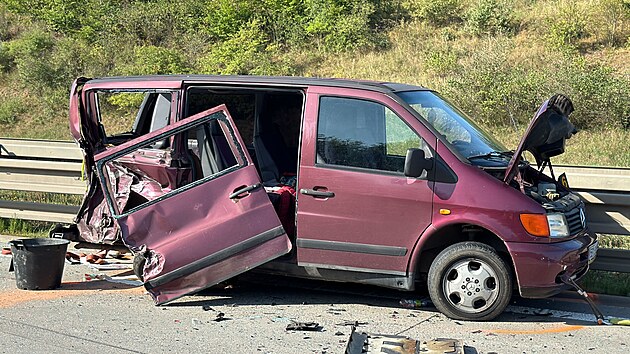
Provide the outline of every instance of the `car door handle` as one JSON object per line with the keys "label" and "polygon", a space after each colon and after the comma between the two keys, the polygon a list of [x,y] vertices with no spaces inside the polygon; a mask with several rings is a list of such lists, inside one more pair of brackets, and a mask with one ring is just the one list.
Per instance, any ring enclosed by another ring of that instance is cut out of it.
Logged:
{"label": "car door handle", "polygon": [[240,199],[245,197],[247,196],[242,194],[245,194],[255,190],[263,186],[262,185],[261,183],[257,183],[252,185],[240,187],[238,188],[229,195],[230,200],[231,199]]}
{"label": "car door handle", "polygon": [[316,198],[331,198],[335,196],[334,192],[327,191],[323,191],[312,189],[300,189],[300,193],[304,195],[307,195],[312,196]]}

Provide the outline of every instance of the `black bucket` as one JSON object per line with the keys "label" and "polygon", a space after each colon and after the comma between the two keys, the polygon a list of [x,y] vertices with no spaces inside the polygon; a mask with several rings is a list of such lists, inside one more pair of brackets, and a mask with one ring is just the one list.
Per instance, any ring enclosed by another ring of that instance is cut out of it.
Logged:
{"label": "black bucket", "polygon": [[60,287],[65,261],[67,246],[70,242],[70,240],[49,238],[34,238],[30,239],[16,239],[9,242],[13,256],[12,265],[14,267],[17,289],[36,290],[54,289]]}

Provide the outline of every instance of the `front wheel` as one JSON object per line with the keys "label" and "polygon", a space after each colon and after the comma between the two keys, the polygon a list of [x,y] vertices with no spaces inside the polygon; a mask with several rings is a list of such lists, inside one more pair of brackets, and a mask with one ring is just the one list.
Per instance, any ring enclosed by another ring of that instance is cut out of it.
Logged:
{"label": "front wheel", "polygon": [[509,303],[512,293],[512,279],[510,269],[493,248],[485,244],[474,242],[462,242],[450,246],[440,252],[430,267],[428,275],[428,286],[430,296],[437,309],[447,316],[454,319],[483,321],[493,319],[503,312]]}

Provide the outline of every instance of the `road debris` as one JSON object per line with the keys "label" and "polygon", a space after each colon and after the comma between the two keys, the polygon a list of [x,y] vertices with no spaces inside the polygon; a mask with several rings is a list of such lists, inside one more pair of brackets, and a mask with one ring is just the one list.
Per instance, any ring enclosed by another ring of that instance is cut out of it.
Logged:
{"label": "road debris", "polygon": [[215,311],[210,305],[204,304],[202,307],[203,311]]}
{"label": "road debris", "polygon": [[434,307],[433,303],[428,299],[413,300],[403,299],[404,300],[400,300],[399,304],[404,308],[419,308]]}
{"label": "road debris", "polygon": [[363,325],[367,325],[368,323],[368,322],[350,321],[344,321],[344,322],[336,324],[338,326],[350,326],[357,327]]}
{"label": "road debris", "polygon": [[399,335],[423,323],[428,321],[433,318],[439,316],[436,314],[434,314],[424,319],[409,327],[395,334],[395,335]]}
{"label": "road debris", "polygon": [[79,264],[81,263],[81,259],[80,255],[77,254],[72,252],[66,252],[65,259],[66,259],[66,263],[72,265]]}
{"label": "road debris", "polygon": [[302,322],[292,321],[286,328],[287,331],[291,330],[294,331],[320,331],[324,328],[318,324],[320,323],[312,322]]}
{"label": "road debris", "polygon": [[213,321],[216,322],[220,322],[228,320],[230,320],[232,319],[224,316],[226,315],[222,312],[217,313],[215,320],[214,318]]}
{"label": "road debris", "polygon": [[327,312],[334,315],[341,315],[342,312],[346,312],[346,310],[345,309],[337,308],[329,308]]}
{"label": "road debris", "polygon": [[372,334],[364,332],[357,332],[353,327],[345,352],[347,354],[384,353],[416,354],[423,353],[445,353],[464,354],[464,348],[460,341],[455,339],[438,338],[428,341],[420,341],[403,336],[393,335]]}
{"label": "road debris", "polygon": [[84,281],[94,281],[98,280],[103,281],[107,281],[112,283],[116,283],[133,286],[139,286],[143,285],[143,282],[139,280],[134,276],[116,276],[112,277],[108,275],[104,274],[90,274],[86,273],[84,276]]}
{"label": "road debris", "polygon": [[199,330],[199,327],[203,325],[203,322],[200,320],[196,318],[192,318],[191,320],[192,324],[192,328],[196,330]]}

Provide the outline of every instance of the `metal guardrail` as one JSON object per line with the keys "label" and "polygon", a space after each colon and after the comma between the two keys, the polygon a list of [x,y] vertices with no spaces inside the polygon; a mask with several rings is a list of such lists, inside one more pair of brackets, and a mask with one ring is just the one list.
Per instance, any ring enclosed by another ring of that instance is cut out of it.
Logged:
{"label": "metal guardrail", "polygon": [[[86,188],[85,182],[81,181],[81,152],[73,142],[0,138],[0,189],[18,191],[31,191],[82,195]],[[589,226],[594,232],[604,234],[630,235],[630,168],[589,167],[585,166],[554,166],[555,174],[566,173],[572,189],[576,191],[585,202]],[[71,222],[79,207],[73,206],[0,200],[0,217],[57,222]],[[601,249],[596,260],[592,265],[593,269],[612,271],[630,272],[630,250],[617,250]]]}
{"label": "metal guardrail", "polygon": [[[74,142],[0,138],[0,190],[55,193],[64,194],[83,195],[86,189],[86,183],[81,180],[82,154]],[[78,210],[78,206],[40,203],[36,202],[0,200],[0,217],[7,218],[68,223],[72,221]]]}

